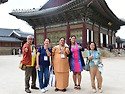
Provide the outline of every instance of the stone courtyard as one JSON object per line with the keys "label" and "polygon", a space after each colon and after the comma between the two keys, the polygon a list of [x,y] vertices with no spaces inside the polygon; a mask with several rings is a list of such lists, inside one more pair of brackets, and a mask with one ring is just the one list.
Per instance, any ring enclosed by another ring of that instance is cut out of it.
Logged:
{"label": "stone courtyard", "polygon": [[[0,80],[0,94],[26,94],[24,90],[24,71],[22,71],[18,68],[20,60],[21,60],[22,56],[20,57],[17,55],[9,55],[5,56],[0,56],[0,75],[1,73]],[[103,93],[101,94],[125,94],[125,70],[124,65],[125,67],[125,57],[112,57],[108,58],[103,58],[104,69],[102,74],[103,78]],[[91,85],[89,72],[83,71],[82,73],[81,90],[75,90],[73,89],[74,87],[72,76],[72,72],[70,72],[69,83],[69,85],[66,92],[64,94],[99,94],[97,91],[97,93],[93,93],[91,90]],[[55,92],[53,87],[48,86],[49,90],[46,94],[62,94],[64,93],[60,91],[59,92]],[[32,94],[41,94],[43,93],[39,90],[31,90],[32,92]],[[38,78],[37,80],[37,87],[38,85]]]}

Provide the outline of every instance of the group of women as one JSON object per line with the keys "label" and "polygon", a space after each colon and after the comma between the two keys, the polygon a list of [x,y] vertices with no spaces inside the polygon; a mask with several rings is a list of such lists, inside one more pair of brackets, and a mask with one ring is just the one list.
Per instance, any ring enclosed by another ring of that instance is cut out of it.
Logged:
{"label": "group of women", "polygon": [[[61,91],[65,92],[67,87],[68,87],[69,79],[69,70],[73,72],[74,89],[80,90],[81,88],[80,83],[81,85],[81,73],[83,70],[85,65],[83,57],[81,51],[85,51],[84,50],[83,46],[79,43],[76,43],[76,37],[77,36],[73,35],[70,40],[70,44],[67,48],[67,46],[65,46],[65,38],[63,37],[62,36],[59,40],[59,45],[56,46],[51,49],[50,47],[49,49],[50,39],[48,38],[46,38],[44,42],[44,46],[40,46],[38,49],[37,56],[37,63],[36,68],[38,69],[39,85],[42,92],[44,92],[48,91],[47,84],[48,86],[49,80],[49,67],[50,63],[49,56],[51,56],[51,66],[55,67],[54,68],[54,71],[56,79],[55,88],[56,93],[57,91]],[[87,52],[87,56],[90,61],[89,66],[90,64],[90,71],[92,90],[95,94],[96,93],[95,78],[96,77],[97,79],[99,92],[101,93],[102,91],[102,78],[101,73],[98,69],[98,65],[103,62],[102,61],[101,56],[99,51],[97,50],[96,45],[94,42],[91,42],[89,47],[89,51]],[[44,80],[43,78],[44,76]]]}

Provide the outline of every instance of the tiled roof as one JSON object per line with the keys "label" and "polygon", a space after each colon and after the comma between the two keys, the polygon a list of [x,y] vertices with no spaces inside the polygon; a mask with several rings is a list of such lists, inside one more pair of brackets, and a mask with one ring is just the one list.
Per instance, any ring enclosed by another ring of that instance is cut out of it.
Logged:
{"label": "tiled roof", "polygon": [[40,10],[50,8],[60,6],[72,0],[49,0],[46,4],[42,6]]}
{"label": "tiled roof", "polygon": [[0,28],[0,36],[10,36],[10,35],[13,31],[13,29],[10,29]]}
{"label": "tiled roof", "polygon": [[121,39],[124,43],[125,43],[125,39]]}
{"label": "tiled roof", "polygon": [[7,37],[11,36],[12,33],[14,33],[18,36],[22,38],[27,38],[28,35],[32,35],[34,38],[34,35],[30,33],[22,32],[21,30],[17,29],[10,29],[0,28],[0,36],[3,37],[5,37],[3,36]]}
{"label": "tiled roof", "polygon": [[22,30],[17,29],[13,30],[19,35],[21,35],[19,37],[23,38],[27,38],[28,35],[32,35],[34,39],[34,35],[30,33],[24,32],[20,31]]}
{"label": "tiled roof", "polygon": [[10,37],[0,37],[0,42],[22,42],[22,41],[16,38]]}
{"label": "tiled roof", "polygon": [[[113,24],[110,27],[111,30],[116,31],[121,28],[119,27],[125,25],[125,22],[117,17],[108,6],[105,0],[72,0],[59,6],[53,6],[52,2],[49,4],[50,1],[54,1],[54,0],[52,0],[48,1],[48,2],[48,7],[51,4],[52,4],[52,7],[48,8],[50,7],[43,8],[44,6],[38,10],[34,9],[34,8],[30,10],[24,10],[18,9],[20,10],[14,10],[10,13],[9,14],[14,16],[19,19],[21,19],[27,22],[30,26],[35,27],[39,27],[39,26],[43,27],[45,25],[50,25],[55,23],[59,24],[61,23],[65,23],[65,19],[69,22],[73,20],[71,19],[77,19],[81,18],[81,19],[85,18],[90,20],[90,21],[102,26],[102,27],[109,28],[108,22],[110,22]],[[53,3],[58,3],[59,2],[55,2]],[[47,6],[47,3],[44,5]],[[61,2],[64,0],[60,0]],[[55,0],[56,1],[58,1],[59,0]],[[69,0],[65,0],[67,1]],[[59,4],[55,4],[57,5]]]}

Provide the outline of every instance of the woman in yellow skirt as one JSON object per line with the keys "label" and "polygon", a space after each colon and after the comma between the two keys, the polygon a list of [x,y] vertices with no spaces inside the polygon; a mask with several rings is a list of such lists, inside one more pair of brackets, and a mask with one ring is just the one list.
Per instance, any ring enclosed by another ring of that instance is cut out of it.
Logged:
{"label": "woman in yellow skirt", "polygon": [[56,87],[55,91],[59,91],[60,90],[64,92],[65,92],[67,87],[68,87],[69,79],[69,64],[67,56],[69,53],[69,48],[65,46],[65,38],[63,37],[62,36],[59,40],[59,45],[58,45],[54,47],[53,46],[52,53],[52,66],[54,67],[54,71],[56,79],[56,82],[55,87]]}

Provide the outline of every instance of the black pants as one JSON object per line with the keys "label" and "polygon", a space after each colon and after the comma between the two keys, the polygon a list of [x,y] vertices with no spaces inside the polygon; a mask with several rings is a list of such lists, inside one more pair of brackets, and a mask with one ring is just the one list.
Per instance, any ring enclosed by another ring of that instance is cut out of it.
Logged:
{"label": "black pants", "polygon": [[37,73],[36,75],[36,70],[35,66],[33,67],[27,67],[25,71],[25,89],[29,89],[30,85],[29,82],[31,76],[32,78],[32,82],[31,86],[36,86],[36,79]]}

